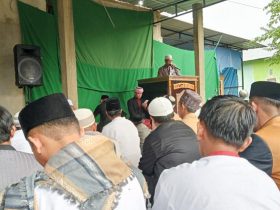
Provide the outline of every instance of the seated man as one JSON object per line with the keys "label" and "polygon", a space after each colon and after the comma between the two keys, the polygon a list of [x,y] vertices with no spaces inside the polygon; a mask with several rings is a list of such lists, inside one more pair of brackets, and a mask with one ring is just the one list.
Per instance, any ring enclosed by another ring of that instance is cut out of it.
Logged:
{"label": "seated man", "polygon": [[258,119],[258,123],[255,129],[257,135],[264,140],[264,141],[268,146],[271,152],[273,161],[272,169],[272,173],[271,175],[280,190],[280,145],[279,141],[280,133],[280,85],[279,83],[264,81],[259,81],[252,84],[249,99],[250,97],[250,102],[253,108],[256,113]]}
{"label": "seated man", "polygon": [[144,140],[145,142],[146,137],[150,134],[151,130],[143,123],[142,118],[134,118],[132,119],[134,123],[134,124],[136,127],[138,131],[139,139],[140,137],[140,143],[141,153],[142,155]]}
{"label": "seated man", "polygon": [[270,176],[272,174],[273,160],[271,151],[266,143],[262,138],[255,134],[250,135],[252,139],[252,143],[243,151],[239,153],[240,157],[242,157],[249,161],[250,163],[259,169],[265,172]]}
{"label": "seated man", "polygon": [[16,128],[16,130],[12,139],[11,140],[11,144],[15,149],[15,150],[31,154],[33,154],[32,150],[28,142],[25,138],[24,134],[21,128],[21,126],[18,119],[19,112],[18,112],[14,115],[13,120],[14,124]]}
{"label": "seated man", "polygon": [[[96,131],[96,125],[94,116],[91,110],[86,108],[82,108],[80,109],[74,110],[74,113],[76,117],[78,120],[80,127],[83,129],[84,135],[85,133],[84,138],[88,138],[88,136],[91,136],[102,135],[100,132]],[[118,157],[120,157],[120,151],[119,146],[116,140],[110,139],[109,140],[113,142],[115,147],[115,151]]]}
{"label": "seated man", "polygon": [[201,210],[245,210],[280,209],[280,193],[277,187],[271,178],[266,174],[252,165],[246,160],[238,156],[238,152],[244,150],[251,142],[251,137],[256,120],[256,116],[251,106],[238,97],[218,96],[208,101],[202,108],[199,116],[198,133],[198,138],[200,147],[200,151],[203,158],[190,164],[186,163],[165,171],[162,174],[157,185],[153,210],[165,210],[169,209],[180,210]]}
{"label": "seated man", "polygon": [[102,134],[112,139],[116,140],[119,145],[121,156],[125,161],[131,164],[135,167],[137,167],[139,163],[139,160],[141,156],[140,145],[140,141],[137,130],[134,124],[130,121],[121,116],[122,110],[120,104],[119,98],[111,98],[107,100],[106,105],[107,114],[112,121],[103,128]]}
{"label": "seated man", "polygon": [[[155,187],[159,177],[163,170],[176,166],[180,164],[196,160],[200,157],[198,147],[196,136],[192,129],[180,121],[176,121],[172,119],[174,115],[172,104],[169,100],[163,97],[153,99],[149,106],[148,110],[152,120],[152,126],[153,130],[144,142],[142,157],[140,161],[139,167],[146,178],[151,195],[153,196]],[[152,198],[150,202],[154,202]]]}
{"label": "seated man", "polygon": [[99,114],[100,116],[100,120],[97,126],[97,131],[102,132],[103,127],[109,123],[110,123],[110,119],[108,117],[106,113],[106,100],[110,97],[107,95],[102,95],[100,100],[100,104],[95,108],[94,112],[94,116],[97,117]]}
{"label": "seated man", "polygon": [[6,187],[11,184],[18,182],[22,178],[30,175],[38,170],[42,168],[38,163],[32,154],[24,153],[25,152],[16,151],[11,145],[11,140],[14,136],[16,129],[14,125],[12,116],[4,107],[0,106],[0,192]]}
{"label": "seated man", "polygon": [[0,194],[0,209],[46,209],[59,210],[63,209],[67,210],[86,209],[132,209],[145,210],[145,202],[142,190],[140,184],[143,180],[135,170],[131,170],[126,164],[116,157],[112,143],[101,136],[96,136],[86,139],[82,138],[78,122],[66,99],[63,94],[54,94],[39,99],[29,104],[20,112],[19,119],[26,137],[29,141],[31,145],[36,158],[40,164],[44,166],[44,171],[35,174],[22,180],[17,184],[13,185]]}
{"label": "seated man", "polygon": [[197,127],[198,119],[195,113],[199,108],[200,103],[202,102],[202,98],[195,92],[191,90],[187,89],[188,90],[185,90],[179,101],[178,111],[179,115],[184,123],[193,129],[194,132],[197,133]]}
{"label": "seated man", "polygon": [[182,120],[178,114],[177,115],[177,110],[175,109],[176,107],[176,100],[174,96],[170,95],[164,95],[163,97],[168,99],[171,103],[173,108],[174,114],[174,115],[173,119],[176,120]]}
{"label": "seated man", "polygon": [[133,122],[135,122],[135,119],[143,119],[147,118],[147,112],[148,100],[144,101],[142,97],[144,91],[142,87],[136,87],[135,89],[135,93],[134,97],[128,100],[127,105],[130,117],[130,120]]}
{"label": "seated man", "polygon": [[80,127],[83,128],[86,135],[95,135],[99,133],[100,132],[96,132],[97,126],[96,128],[95,118],[91,110],[86,108],[75,109],[74,112],[75,116],[78,120]]}

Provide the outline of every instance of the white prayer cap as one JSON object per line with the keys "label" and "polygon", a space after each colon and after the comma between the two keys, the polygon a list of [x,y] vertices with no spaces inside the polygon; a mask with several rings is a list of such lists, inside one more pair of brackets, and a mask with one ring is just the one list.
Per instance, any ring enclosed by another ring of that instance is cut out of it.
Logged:
{"label": "white prayer cap", "polygon": [[21,127],[18,117],[19,116],[19,112],[17,112],[13,117],[13,122],[16,127],[19,128]]}
{"label": "white prayer cap", "polygon": [[91,110],[86,108],[82,108],[80,109],[74,110],[74,113],[79,122],[80,126],[80,127],[85,128],[86,128],[94,124],[95,122],[95,118]]}
{"label": "white prayer cap", "polygon": [[71,99],[67,99],[68,102],[70,106],[73,106],[73,103]]}
{"label": "white prayer cap", "polygon": [[173,113],[173,108],[171,102],[166,98],[162,97],[158,97],[158,98],[153,99],[149,105],[148,110],[148,111],[150,115],[155,117],[166,116]]}
{"label": "white prayer cap", "polygon": [[165,58],[165,60],[173,60],[173,59],[172,55],[166,55]]}

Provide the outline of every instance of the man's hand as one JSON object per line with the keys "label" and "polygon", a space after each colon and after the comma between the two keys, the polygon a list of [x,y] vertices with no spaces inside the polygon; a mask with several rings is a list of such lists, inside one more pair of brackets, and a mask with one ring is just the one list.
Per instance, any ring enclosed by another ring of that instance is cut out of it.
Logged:
{"label": "man's hand", "polygon": [[148,100],[146,100],[142,103],[142,107],[146,110],[147,110],[148,104]]}

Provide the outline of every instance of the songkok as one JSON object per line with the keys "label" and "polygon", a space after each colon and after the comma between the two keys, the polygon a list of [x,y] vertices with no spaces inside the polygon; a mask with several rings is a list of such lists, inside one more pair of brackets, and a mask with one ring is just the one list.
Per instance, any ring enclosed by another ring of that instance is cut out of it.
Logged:
{"label": "songkok", "polygon": [[173,108],[171,102],[166,98],[162,97],[158,97],[158,98],[153,99],[148,107],[148,111],[151,116],[157,117],[166,116],[173,113]]}
{"label": "songkok", "polygon": [[251,85],[250,98],[255,97],[265,97],[276,100],[280,100],[280,84],[275,82],[261,81],[257,81],[259,82],[255,82]]}
{"label": "songkok", "polygon": [[199,106],[202,101],[202,99],[200,95],[199,95],[195,92],[191,90],[187,89],[187,91],[186,89],[180,99],[180,103],[181,103],[186,107],[187,107],[189,111],[194,113],[195,112],[199,109]]}
{"label": "songkok", "polygon": [[106,102],[106,111],[108,112],[113,111],[117,111],[121,110],[121,107],[119,99],[115,97],[111,97],[113,98],[109,98]]}
{"label": "songkok", "polygon": [[13,121],[15,126],[17,127],[15,128],[20,128],[21,126],[18,118],[19,114],[19,112],[17,112],[13,117]]}
{"label": "songkok", "polygon": [[22,129],[26,138],[28,133],[31,129],[48,122],[68,117],[75,117],[75,116],[65,96],[61,93],[57,93],[55,94],[49,95],[32,102],[23,108],[19,114],[19,120]]}
{"label": "songkok", "polygon": [[107,95],[102,95],[101,98],[101,100],[104,100],[109,98],[109,96]]}
{"label": "songkok", "polygon": [[144,92],[144,89],[141,87],[136,87],[135,89],[135,93],[140,93],[140,94]]}
{"label": "songkok", "polygon": [[95,119],[93,114],[91,110],[90,109],[82,108],[80,109],[78,109],[74,111],[74,113],[79,122],[80,126],[80,127],[85,128],[86,128],[94,124],[95,123]]}
{"label": "songkok", "polygon": [[173,60],[173,59],[172,55],[166,55],[165,58],[165,60]]}

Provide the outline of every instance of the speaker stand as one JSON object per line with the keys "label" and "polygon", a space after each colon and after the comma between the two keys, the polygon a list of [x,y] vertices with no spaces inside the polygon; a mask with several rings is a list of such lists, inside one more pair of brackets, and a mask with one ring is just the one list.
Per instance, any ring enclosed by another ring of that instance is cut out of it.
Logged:
{"label": "speaker stand", "polygon": [[32,88],[34,87],[30,86],[24,86],[24,90],[26,94],[25,93],[25,97],[26,105],[27,105],[32,102]]}

